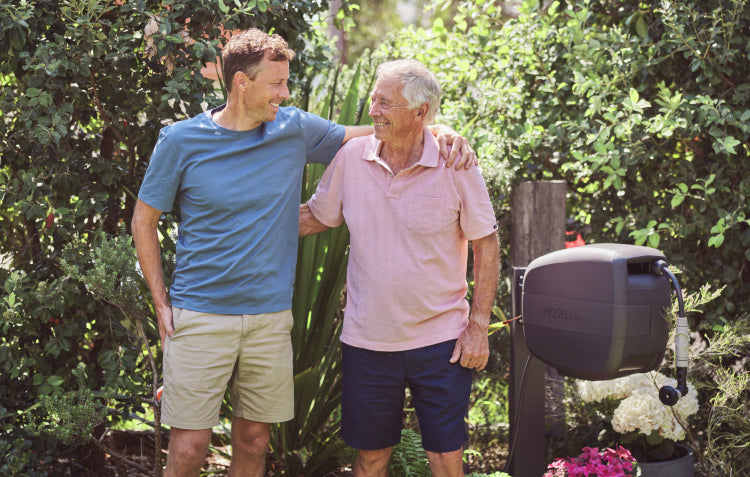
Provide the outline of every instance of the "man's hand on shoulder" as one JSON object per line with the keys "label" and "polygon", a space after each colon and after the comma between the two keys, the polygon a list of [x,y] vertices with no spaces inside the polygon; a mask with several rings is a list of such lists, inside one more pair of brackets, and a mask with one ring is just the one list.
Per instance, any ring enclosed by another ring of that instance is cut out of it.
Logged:
{"label": "man's hand on shoulder", "polygon": [[[449,126],[443,125],[431,125],[429,128],[432,133],[438,140],[441,157],[446,157],[446,167],[450,167],[455,163],[455,169],[458,170],[462,168],[468,169],[478,164],[478,162],[476,154],[465,138]],[[448,150],[448,145],[452,146],[450,152]]]}

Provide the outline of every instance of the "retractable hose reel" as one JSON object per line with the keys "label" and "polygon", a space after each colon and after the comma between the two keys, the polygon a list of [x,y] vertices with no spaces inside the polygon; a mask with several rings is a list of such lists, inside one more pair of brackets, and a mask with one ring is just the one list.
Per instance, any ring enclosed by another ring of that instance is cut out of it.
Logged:
{"label": "retractable hose reel", "polygon": [[689,339],[682,295],[677,280],[668,269],[664,255],[654,248],[620,244],[592,244],[549,253],[532,261],[526,269],[523,280],[522,311],[525,339],[531,354],[555,368],[562,375],[589,380],[605,380],[656,369],[664,357],[669,332],[665,315],[671,306],[670,280],[674,286],[678,297],[679,313],[676,326],[675,347],[677,388],[666,386],[660,389],[659,396],[664,404],[672,406],[689,391],[686,385]]}

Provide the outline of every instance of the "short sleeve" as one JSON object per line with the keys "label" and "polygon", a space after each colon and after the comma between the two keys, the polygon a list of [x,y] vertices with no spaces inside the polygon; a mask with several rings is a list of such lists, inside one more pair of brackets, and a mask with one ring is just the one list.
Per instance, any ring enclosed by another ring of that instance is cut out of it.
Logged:
{"label": "short sleeve", "polygon": [[344,220],[343,211],[344,179],[344,152],[340,151],[326,169],[317,187],[316,191],[308,202],[310,210],[317,220],[329,227],[338,227]]}
{"label": "short sleeve", "polygon": [[329,164],[342,144],[345,133],[345,127],[332,122],[314,114],[300,110],[300,124],[307,146],[306,163],[318,163]]}
{"label": "short sleeve", "polygon": [[495,215],[484,180],[478,167],[472,167],[471,169],[457,172],[454,176],[457,190],[461,198],[461,207],[459,220],[462,233],[467,240],[474,240],[482,238],[496,231],[498,227]]}
{"label": "short sleeve", "polygon": [[155,209],[165,212],[172,211],[180,182],[180,168],[177,159],[176,145],[170,131],[170,125],[160,131],[159,138],[154,148],[138,197],[144,202]]}

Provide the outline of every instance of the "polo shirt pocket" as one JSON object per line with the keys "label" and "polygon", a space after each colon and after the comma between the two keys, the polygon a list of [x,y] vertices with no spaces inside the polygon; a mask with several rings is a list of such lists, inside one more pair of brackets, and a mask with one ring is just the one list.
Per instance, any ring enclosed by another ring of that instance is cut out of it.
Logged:
{"label": "polo shirt pocket", "polygon": [[444,198],[438,197],[414,196],[409,201],[406,226],[409,231],[424,236],[428,236],[440,232],[446,228],[451,221],[450,211],[446,209],[444,202]]}

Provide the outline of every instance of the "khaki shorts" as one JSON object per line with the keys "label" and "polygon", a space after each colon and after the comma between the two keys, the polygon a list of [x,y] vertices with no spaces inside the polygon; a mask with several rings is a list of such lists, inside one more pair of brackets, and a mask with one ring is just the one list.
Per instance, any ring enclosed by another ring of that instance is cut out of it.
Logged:
{"label": "khaki shorts", "polygon": [[259,315],[219,315],[202,313],[173,307],[174,335],[165,339],[163,359],[164,388],[162,398],[162,422],[170,426],[185,429],[209,429],[219,423],[219,411],[228,385],[231,385],[231,399],[234,416],[258,422],[270,423],[288,421],[294,417],[293,356],[290,334],[293,322],[291,310]]}

